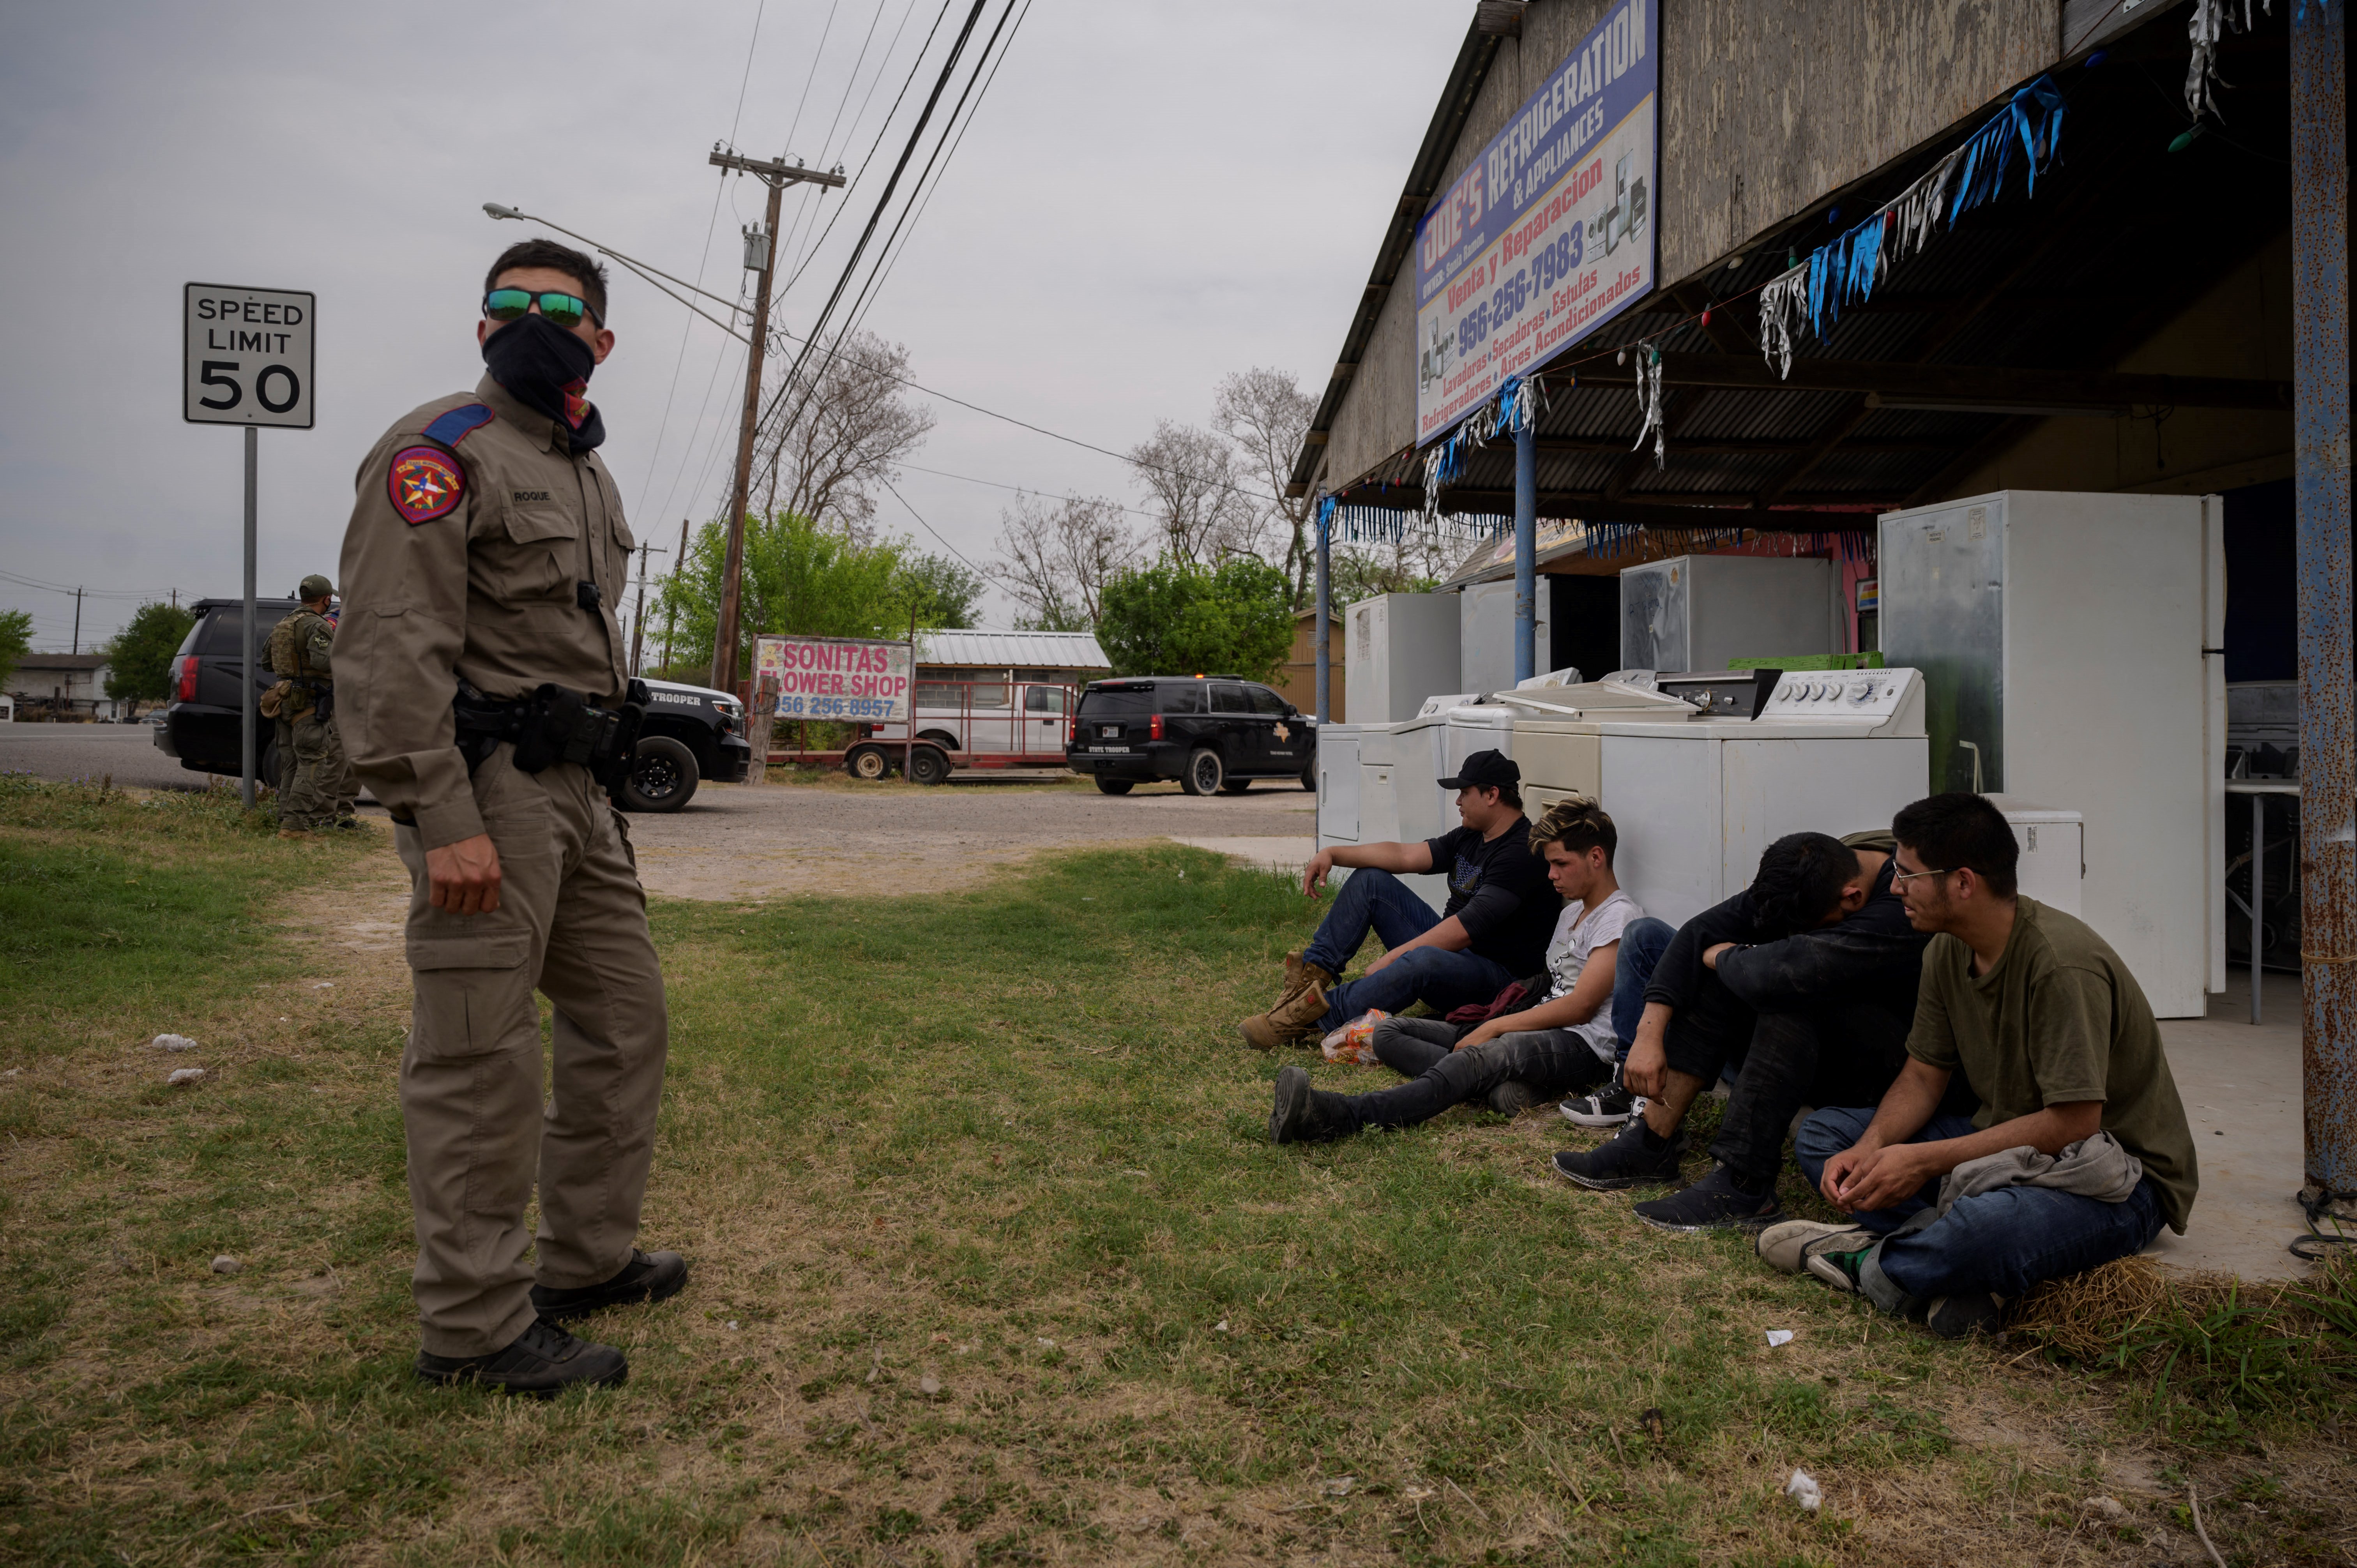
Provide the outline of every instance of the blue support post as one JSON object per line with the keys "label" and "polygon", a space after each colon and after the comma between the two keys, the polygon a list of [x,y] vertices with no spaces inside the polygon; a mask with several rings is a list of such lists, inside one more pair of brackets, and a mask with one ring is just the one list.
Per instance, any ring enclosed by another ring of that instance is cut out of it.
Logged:
{"label": "blue support post", "polygon": [[2305,1201],[2357,1217],[2357,724],[2352,724],[2352,665],[2345,63],[2346,19],[2343,0],[2297,0],[2291,21],[2291,125],[2295,434],[2299,666]]}
{"label": "blue support post", "polygon": [[1330,722],[1330,627],[1331,623],[1330,529],[1329,515],[1322,503],[1316,508],[1315,593],[1316,618],[1315,655],[1315,712],[1320,726]]}
{"label": "blue support post", "polygon": [[1536,596],[1535,569],[1536,443],[1534,422],[1522,423],[1514,432],[1515,463],[1515,588],[1514,679],[1518,683],[1538,674],[1535,642]]}

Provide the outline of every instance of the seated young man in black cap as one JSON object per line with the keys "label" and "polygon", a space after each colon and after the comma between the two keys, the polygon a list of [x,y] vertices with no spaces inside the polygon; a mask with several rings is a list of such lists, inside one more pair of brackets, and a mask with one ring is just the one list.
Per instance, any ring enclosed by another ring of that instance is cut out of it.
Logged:
{"label": "seated young man in black cap", "polygon": [[1888,833],[1861,833],[1846,842],[1820,833],[1798,833],[1769,845],[1751,888],[1686,922],[1663,952],[1647,983],[1644,1009],[1621,1077],[1648,1103],[1614,1139],[1593,1150],[1559,1153],[1554,1168],[1579,1186],[1603,1190],[1675,1182],[1688,1141],[1681,1127],[1691,1103],[1734,1063],[1740,1069],[1711,1155],[1719,1164],[1701,1180],[1666,1197],[1635,1206],[1641,1219],[1677,1230],[1770,1224],[1782,1217],[1773,1191],[1788,1128],[1803,1105],[1873,1103],[1903,1066],[1926,938],[1913,929],[1895,888]]}
{"label": "seated young man in black cap", "polygon": [[[1419,1000],[1439,1014],[1468,1004],[1487,1003],[1517,979],[1540,972],[1563,898],[1548,882],[1545,863],[1530,849],[1516,764],[1493,749],[1468,756],[1455,778],[1437,780],[1441,788],[1455,789],[1461,827],[1428,842],[1337,845],[1317,854],[1304,868],[1303,892],[1313,898],[1334,866],[1353,867],[1311,941],[1297,958],[1288,955],[1285,992],[1271,1011],[1243,1021],[1239,1030],[1255,1049],[1308,1041],[1372,1009],[1394,1015]],[[1447,874],[1449,897],[1438,914],[1399,876],[1437,871]],[[1340,974],[1372,932],[1387,949],[1359,981],[1340,983]]]}
{"label": "seated young man in black cap", "polygon": [[1355,1096],[1314,1090],[1304,1069],[1289,1065],[1279,1073],[1269,1126],[1270,1141],[1282,1144],[1339,1137],[1369,1126],[1414,1126],[1469,1100],[1485,1099],[1491,1109],[1512,1114],[1543,1100],[1584,1089],[1608,1077],[1619,1048],[1610,1014],[1617,948],[1624,927],[1642,912],[1619,884],[1611,867],[1618,830],[1595,801],[1575,797],[1551,805],[1530,830],[1530,843],[1542,854],[1564,907],[1547,951],[1545,993],[1534,1004],[1475,1024],[1454,1024],[1439,1018],[1389,1018],[1375,1026],[1372,1045],[1380,1060],[1412,1079],[1404,1085]]}

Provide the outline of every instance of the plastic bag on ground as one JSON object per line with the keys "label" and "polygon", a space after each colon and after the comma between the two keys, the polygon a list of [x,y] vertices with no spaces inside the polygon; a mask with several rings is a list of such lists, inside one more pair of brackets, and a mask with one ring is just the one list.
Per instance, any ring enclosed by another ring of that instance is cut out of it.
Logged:
{"label": "plastic bag on ground", "polygon": [[1326,1060],[1372,1066],[1379,1064],[1372,1045],[1374,1026],[1388,1016],[1383,1011],[1371,1009],[1325,1036],[1320,1046]]}

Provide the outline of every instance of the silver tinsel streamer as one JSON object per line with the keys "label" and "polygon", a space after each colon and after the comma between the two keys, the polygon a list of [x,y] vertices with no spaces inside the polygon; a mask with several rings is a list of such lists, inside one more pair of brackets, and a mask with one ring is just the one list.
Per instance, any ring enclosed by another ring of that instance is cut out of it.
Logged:
{"label": "silver tinsel streamer", "polygon": [[1650,349],[1641,356],[1637,371],[1637,391],[1643,416],[1643,424],[1631,451],[1641,449],[1648,433],[1652,435],[1657,470],[1665,467],[1665,435],[1662,382],[1663,370],[1661,356],[1657,349]]}
{"label": "silver tinsel streamer", "polygon": [[1789,376],[1796,332],[1807,319],[1806,296],[1807,267],[1798,265],[1764,285],[1760,291],[1759,312],[1762,350],[1767,361],[1778,368],[1780,380]]}
{"label": "silver tinsel streamer", "polygon": [[2221,117],[2212,91],[2212,85],[2225,85],[2216,73],[2215,58],[2218,42],[2226,32],[2248,33],[2254,29],[2257,16],[2271,15],[2273,0],[2240,0],[2239,17],[2235,0],[2196,0],[2187,27],[2192,51],[2185,88],[2187,109],[2198,120],[2206,114]]}

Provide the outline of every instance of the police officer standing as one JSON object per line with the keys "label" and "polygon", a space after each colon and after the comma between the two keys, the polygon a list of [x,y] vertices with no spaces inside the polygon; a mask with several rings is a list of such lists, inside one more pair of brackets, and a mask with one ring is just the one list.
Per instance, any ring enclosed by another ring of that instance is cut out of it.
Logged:
{"label": "police officer standing", "polygon": [[[603,267],[573,249],[538,239],[511,247],[490,269],[477,335],[489,372],[472,392],[431,402],[393,424],[363,462],[340,564],[346,599],[336,648],[344,734],[356,772],[393,815],[397,848],[414,880],[405,943],[414,980],[413,1026],[399,1079],[418,1251],[413,1286],[424,1332],[416,1375],[432,1383],[472,1381],[546,1397],[573,1383],[619,1384],[628,1374],[620,1351],[576,1337],[557,1325],[616,1305],[666,1299],[685,1284],[684,1259],[635,1248],[667,1044],[666,1002],[626,827],[604,788],[626,757],[636,719],[615,605],[632,545],[613,481],[596,454],[605,427],[585,388],[611,349]],[[554,1006],[553,1089],[544,1106],[536,987]],[[541,1211],[536,1238],[523,1225],[536,1179]]]}
{"label": "police officer standing", "polygon": [[298,587],[300,605],[274,628],[266,645],[270,669],[283,679],[263,698],[263,710],[275,717],[282,776],[277,794],[281,837],[300,839],[321,828],[356,825],[342,798],[349,770],[334,724],[334,691],[331,666],[334,624],[327,614],[334,589],[325,577],[312,574]]}

